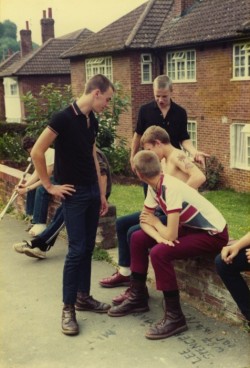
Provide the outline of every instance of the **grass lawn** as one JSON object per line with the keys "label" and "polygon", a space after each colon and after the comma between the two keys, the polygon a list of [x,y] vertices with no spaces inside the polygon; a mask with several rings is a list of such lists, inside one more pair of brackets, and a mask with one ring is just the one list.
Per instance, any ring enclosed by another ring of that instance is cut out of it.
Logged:
{"label": "grass lawn", "polygon": [[[250,193],[238,193],[231,190],[218,190],[203,193],[203,195],[219,209],[225,218],[228,224],[230,237],[237,239],[242,236],[248,231],[250,230]],[[129,214],[141,210],[144,198],[142,186],[136,185],[128,185],[114,184],[112,188],[112,193],[109,201],[117,207],[117,217]]]}

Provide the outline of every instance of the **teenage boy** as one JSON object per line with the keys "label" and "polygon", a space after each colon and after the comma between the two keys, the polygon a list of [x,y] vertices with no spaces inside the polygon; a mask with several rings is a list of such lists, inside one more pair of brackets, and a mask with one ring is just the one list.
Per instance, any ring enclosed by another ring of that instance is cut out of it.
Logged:
{"label": "teenage boy", "polygon": [[[180,305],[179,292],[173,261],[177,259],[185,259],[211,253],[218,253],[228,243],[228,233],[225,219],[217,209],[196,190],[174,177],[167,174],[162,174],[159,158],[154,152],[142,151],[136,154],[134,158],[134,164],[137,176],[149,186],[142,213],[140,217],[141,229],[133,233],[131,239],[131,289],[129,298],[117,306],[111,307],[107,314],[112,317],[118,317],[137,312],[145,312],[149,310],[146,289],[146,282],[148,267],[148,253],[150,249],[150,256],[155,275],[157,289],[163,292],[165,303],[165,312],[162,320],[150,328],[145,337],[151,339],[162,339],[187,330],[187,324]],[[159,205],[168,218],[166,226],[154,214],[154,209]]]}
{"label": "teenage boy", "polygon": [[[175,148],[170,142],[170,138],[166,130],[158,126],[151,126],[146,130],[141,138],[141,146],[146,150],[150,150],[156,153],[160,160],[162,160],[163,167],[163,171],[178,178],[195,189],[197,189],[205,182],[206,178],[203,173],[182,150]],[[132,232],[138,230],[139,226],[133,226],[129,231],[129,237],[123,229],[126,228],[130,218],[122,217],[117,219],[117,231],[119,251],[119,257],[120,265],[118,274],[122,272],[124,274],[130,275],[131,272],[130,267],[125,267],[122,262],[124,258],[128,261],[126,264],[130,264],[130,254],[128,237],[130,239]],[[116,274],[110,277],[99,280],[102,287],[113,287],[125,285],[128,285],[129,277],[125,279],[120,276],[120,284],[117,281],[118,276]],[[113,304],[119,304],[129,296],[130,288],[121,294],[112,299]],[[137,215],[139,225],[139,212]]]}
{"label": "teenage boy", "polygon": [[[79,328],[75,314],[75,304],[78,310],[106,313],[110,306],[94,299],[90,294],[91,266],[92,255],[95,244],[96,232],[100,215],[106,214],[108,210],[108,205],[102,185],[99,165],[96,153],[95,139],[98,131],[98,121],[93,113],[101,113],[108,105],[114,93],[114,86],[105,76],[98,74],[91,78],[86,84],[84,92],[79,99],[62,111],[55,114],[48,126],[41,134],[31,152],[31,156],[42,183],[50,194],[58,196],[62,199],[64,220],[68,236],[69,247],[64,266],[63,279],[63,293],[62,332],[67,335],[75,335],[79,333]],[[55,143],[55,178],[58,185],[52,184],[46,170],[44,154],[47,148]]]}

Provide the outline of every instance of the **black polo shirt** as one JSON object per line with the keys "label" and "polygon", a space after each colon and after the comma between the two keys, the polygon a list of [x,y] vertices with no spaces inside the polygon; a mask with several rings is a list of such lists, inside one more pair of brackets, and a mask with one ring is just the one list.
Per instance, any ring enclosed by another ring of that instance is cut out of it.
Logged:
{"label": "black polo shirt", "polygon": [[92,111],[90,114],[90,126],[88,129],[86,116],[82,113],[75,102],[63,110],[54,114],[48,126],[57,136],[55,140],[55,167],[54,172],[55,180],[60,184],[87,185],[91,185],[97,181],[97,176],[95,164],[93,156],[93,147],[98,129],[98,122]]}
{"label": "black polo shirt", "polygon": [[187,129],[187,114],[184,108],[178,105],[171,100],[171,104],[168,112],[165,118],[163,116],[156,102],[154,101],[144,105],[140,108],[138,116],[137,125],[135,131],[137,134],[142,135],[149,126],[155,125],[159,126],[165,129],[168,133],[170,137],[171,144],[176,148],[180,148],[180,143],[185,140],[190,138]]}

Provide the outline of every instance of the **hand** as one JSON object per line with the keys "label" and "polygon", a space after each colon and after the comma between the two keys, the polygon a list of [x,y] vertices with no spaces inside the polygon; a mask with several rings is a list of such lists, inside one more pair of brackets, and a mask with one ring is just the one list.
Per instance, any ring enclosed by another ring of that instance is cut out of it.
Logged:
{"label": "hand", "polygon": [[25,184],[20,184],[16,186],[15,185],[15,190],[18,194],[19,195],[23,195],[25,194],[27,190]]}
{"label": "hand", "polygon": [[65,199],[65,195],[69,195],[71,196],[76,190],[74,189],[74,185],[67,184],[61,185],[55,185],[51,184],[48,188],[47,186],[46,189],[51,195],[57,196],[62,199]]}
{"label": "hand", "polygon": [[104,216],[108,211],[108,204],[107,200],[105,196],[101,196],[101,203],[100,212],[100,216]]}
{"label": "hand", "polygon": [[140,215],[140,222],[145,223],[152,226],[153,227],[154,227],[160,222],[159,218],[152,213],[146,212],[147,211],[142,211]]}
{"label": "hand", "polygon": [[179,243],[179,241],[178,240],[174,241],[171,241],[164,238],[159,235],[156,240],[157,242],[157,244],[163,243],[163,244],[174,247],[176,244],[174,243]]}
{"label": "hand", "polygon": [[250,263],[250,249],[246,249],[246,255],[248,263]]}
{"label": "hand", "polygon": [[225,246],[224,248],[223,246],[221,253],[221,257],[226,264],[231,264],[233,260],[233,259],[238,253],[238,249],[233,247],[234,246]]}
{"label": "hand", "polygon": [[205,167],[205,158],[208,157],[206,158],[210,157],[210,155],[205,153],[201,151],[197,151],[194,157],[194,161],[201,164],[203,167],[204,169]]}

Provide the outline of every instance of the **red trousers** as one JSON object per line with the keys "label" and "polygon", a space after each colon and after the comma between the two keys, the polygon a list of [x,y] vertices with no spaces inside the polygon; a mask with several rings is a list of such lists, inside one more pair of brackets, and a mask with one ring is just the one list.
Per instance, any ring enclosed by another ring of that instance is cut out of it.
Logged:
{"label": "red trousers", "polygon": [[149,261],[148,256],[150,253],[151,262],[154,269],[157,289],[163,291],[168,291],[177,290],[178,288],[175,271],[173,265],[173,261],[183,259],[204,255],[211,253],[215,255],[220,252],[223,246],[227,245],[228,241],[228,231],[226,226],[221,233],[214,235],[210,235],[207,231],[188,228],[186,227],[180,227],[178,237],[178,242],[174,247],[166,245],[162,243],[156,244],[155,240],[149,236],[142,230],[137,231],[132,234],[130,243],[131,261],[131,271],[142,274],[147,274]]}

